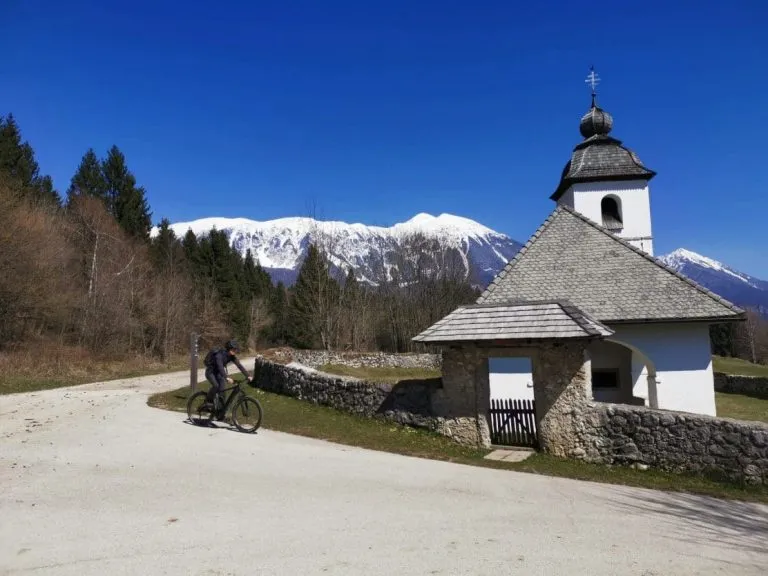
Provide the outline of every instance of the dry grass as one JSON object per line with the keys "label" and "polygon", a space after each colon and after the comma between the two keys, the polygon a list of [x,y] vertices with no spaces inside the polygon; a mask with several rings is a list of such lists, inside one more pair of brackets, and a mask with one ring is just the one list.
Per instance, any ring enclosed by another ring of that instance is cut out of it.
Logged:
{"label": "dry grass", "polygon": [[128,355],[120,357],[107,357],[93,355],[83,348],[46,343],[42,344],[30,345],[15,351],[0,352],[0,394],[26,392],[143,375],[188,368],[188,356],[179,356],[172,358],[167,362],[139,355]]}
{"label": "dry grass", "polygon": [[768,423],[768,399],[758,398],[744,395],[729,393],[716,392],[716,400],[717,416],[749,421],[758,421]]}
{"label": "dry grass", "polygon": [[737,358],[722,357],[718,356],[713,356],[713,367],[714,371],[726,374],[764,377],[768,377],[768,365],[754,364],[748,361]]}

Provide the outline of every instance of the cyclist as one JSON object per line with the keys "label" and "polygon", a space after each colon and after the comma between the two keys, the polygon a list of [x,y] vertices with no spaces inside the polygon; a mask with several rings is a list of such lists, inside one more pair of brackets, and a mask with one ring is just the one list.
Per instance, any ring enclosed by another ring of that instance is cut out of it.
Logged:
{"label": "cyclist", "polygon": [[246,370],[240,362],[236,355],[240,350],[238,343],[234,340],[229,340],[223,348],[216,348],[209,351],[204,360],[205,368],[205,376],[211,385],[206,401],[210,408],[214,406],[215,398],[219,397],[226,384],[232,384],[233,380],[228,375],[226,367],[228,363],[233,362],[248,381],[249,376]]}

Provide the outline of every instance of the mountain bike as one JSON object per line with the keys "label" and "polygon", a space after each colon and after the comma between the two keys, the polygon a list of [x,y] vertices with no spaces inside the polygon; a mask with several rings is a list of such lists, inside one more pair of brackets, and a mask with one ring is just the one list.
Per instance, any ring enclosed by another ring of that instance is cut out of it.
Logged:
{"label": "mountain bike", "polygon": [[198,391],[188,399],[187,410],[189,421],[196,425],[206,426],[210,425],[214,418],[220,421],[225,419],[227,411],[232,407],[231,414],[232,422],[236,428],[242,432],[249,433],[255,432],[261,424],[263,411],[261,405],[256,399],[246,395],[242,389],[240,382],[236,382],[232,387],[226,388],[215,395],[213,407],[207,401],[207,391]]}

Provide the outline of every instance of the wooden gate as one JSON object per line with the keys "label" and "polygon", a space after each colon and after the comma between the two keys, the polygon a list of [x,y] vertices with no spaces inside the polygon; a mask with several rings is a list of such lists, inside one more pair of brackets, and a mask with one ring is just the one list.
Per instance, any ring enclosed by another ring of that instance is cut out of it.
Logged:
{"label": "wooden gate", "polygon": [[489,417],[492,444],[501,445],[536,447],[537,443],[535,416],[535,404],[533,400],[491,399],[491,405]]}

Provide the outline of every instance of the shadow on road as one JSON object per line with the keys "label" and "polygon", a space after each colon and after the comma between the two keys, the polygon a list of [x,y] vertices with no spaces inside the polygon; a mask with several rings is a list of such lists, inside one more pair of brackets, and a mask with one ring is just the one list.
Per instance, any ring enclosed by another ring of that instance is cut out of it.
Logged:
{"label": "shadow on road", "polygon": [[609,504],[616,508],[619,513],[650,514],[666,516],[670,522],[677,524],[688,524],[692,529],[674,531],[680,540],[701,545],[703,543],[722,546],[737,546],[749,552],[764,554],[768,551],[768,507],[755,503],[724,500],[690,494],[669,492],[661,493],[646,492],[647,496],[642,501],[638,500],[636,492],[631,494],[627,491],[626,498],[609,500]]}

